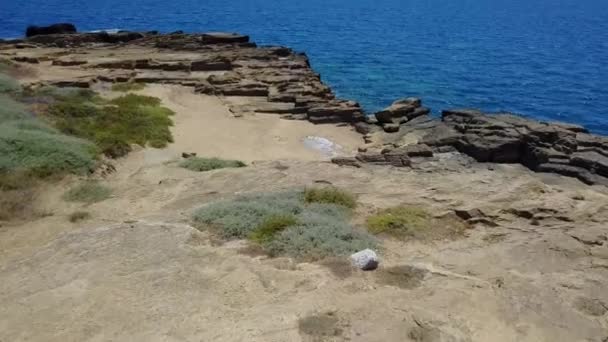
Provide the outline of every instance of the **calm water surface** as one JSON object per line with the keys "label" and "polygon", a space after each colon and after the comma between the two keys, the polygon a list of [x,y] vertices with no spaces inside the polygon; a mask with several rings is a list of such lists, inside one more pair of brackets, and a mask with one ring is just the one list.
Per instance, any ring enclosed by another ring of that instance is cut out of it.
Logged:
{"label": "calm water surface", "polygon": [[0,37],[19,37],[28,24],[46,24],[63,21],[75,23],[80,30],[119,28],[137,30],[158,29],[165,32],[181,29],[190,32],[215,30],[236,31],[249,34],[257,43],[286,45],[308,53],[315,68],[340,96],[357,100],[369,111],[377,110],[404,96],[419,96],[436,112],[449,107],[475,107],[491,111],[506,110],[545,120],[557,120],[583,124],[595,132],[608,134],[608,1],[604,0],[327,0],[292,1],[284,0],[172,0],[99,0],[95,1],[57,0],[0,0]]}

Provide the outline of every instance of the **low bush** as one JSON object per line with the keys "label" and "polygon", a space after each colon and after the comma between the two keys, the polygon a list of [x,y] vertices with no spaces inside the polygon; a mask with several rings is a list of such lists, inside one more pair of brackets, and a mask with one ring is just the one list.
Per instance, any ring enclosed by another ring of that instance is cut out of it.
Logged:
{"label": "low bush", "polygon": [[0,74],[0,93],[3,93],[14,92],[20,89],[20,87],[17,81],[16,81],[11,77],[5,74],[1,73]]}
{"label": "low bush", "polygon": [[0,94],[0,124],[9,121],[29,119],[34,117],[28,113],[26,106],[16,101],[12,98],[5,94]]}
{"label": "low bush", "polygon": [[376,240],[366,232],[356,230],[349,224],[351,208],[342,205],[331,203],[306,203],[304,192],[290,191],[285,192],[260,194],[241,196],[232,200],[213,203],[200,209],[195,213],[194,218],[201,228],[210,228],[226,239],[247,238],[258,244],[271,256],[284,255],[307,260],[319,260],[327,257],[347,255],[366,248],[376,247]]}
{"label": "low bush", "polygon": [[307,203],[317,203],[334,204],[343,206],[352,209],[356,207],[356,200],[355,196],[348,192],[334,187],[321,187],[319,188],[309,188],[305,190],[304,194],[304,198]]}
{"label": "low bush", "polygon": [[87,181],[71,189],[64,194],[63,199],[70,202],[81,202],[89,204],[99,202],[109,198],[112,192],[111,189],[94,181]]}
{"label": "low bush", "polygon": [[130,94],[105,102],[88,93],[78,93],[74,95],[54,96],[60,100],[49,106],[48,112],[58,129],[64,133],[90,139],[95,142],[101,151],[108,156],[115,158],[129,153],[131,144],[137,144],[143,146],[149,145],[156,148],[164,147],[173,140],[169,127],[173,124],[170,117],[174,113],[170,110],[160,106],[160,100],[152,97]]}
{"label": "low bush", "polygon": [[144,89],[146,85],[144,83],[130,82],[125,82],[121,83],[116,83],[111,86],[112,91],[121,92],[126,92],[143,90]]}
{"label": "low bush", "polygon": [[90,219],[91,215],[89,212],[83,211],[77,211],[70,214],[68,218],[70,222],[74,223]]}
{"label": "low bush", "polygon": [[253,232],[249,237],[252,241],[263,244],[264,243],[268,243],[274,240],[275,236],[290,226],[296,225],[297,221],[296,217],[292,213],[287,215],[273,215],[266,218],[262,222]]}
{"label": "low bush", "polygon": [[402,239],[412,238],[422,240],[430,240],[454,237],[462,234],[467,228],[467,224],[456,217],[447,216],[434,218],[429,212],[421,208],[409,206],[399,206],[382,210],[367,219],[368,230],[374,234],[383,234]]}
{"label": "low bush", "polygon": [[192,171],[201,172],[225,168],[235,168],[244,167],[247,165],[241,161],[235,160],[225,160],[217,158],[209,158],[193,157],[183,160],[179,165],[180,167],[185,168]]}

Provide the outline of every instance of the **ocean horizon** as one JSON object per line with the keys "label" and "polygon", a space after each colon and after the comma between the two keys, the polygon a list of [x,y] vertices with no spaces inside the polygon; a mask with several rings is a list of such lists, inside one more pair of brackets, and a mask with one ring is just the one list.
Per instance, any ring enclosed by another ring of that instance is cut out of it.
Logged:
{"label": "ocean horizon", "polygon": [[0,3],[0,37],[22,37],[27,26],[66,22],[74,23],[80,31],[115,29],[168,32],[182,30],[187,32],[220,31],[237,32],[250,35],[253,41],[263,45],[284,45],[307,53],[314,68],[338,96],[358,101],[369,114],[382,109],[398,98],[418,96],[437,114],[444,109],[458,107],[477,108],[489,112],[509,111],[540,120],[568,122],[583,125],[593,132],[608,135],[608,67],[608,3],[595,0],[576,1],[520,0],[502,3],[486,0],[457,0],[446,3],[438,0],[418,1],[387,0],[383,2],[331,0],[326,1],[314,0],[297,3],[267,0],[255,2],[236,0],[229,4],[189,0],[169,2],[140,0],[125,2],[114,0],[91,3],[68,0],[33,1]]}

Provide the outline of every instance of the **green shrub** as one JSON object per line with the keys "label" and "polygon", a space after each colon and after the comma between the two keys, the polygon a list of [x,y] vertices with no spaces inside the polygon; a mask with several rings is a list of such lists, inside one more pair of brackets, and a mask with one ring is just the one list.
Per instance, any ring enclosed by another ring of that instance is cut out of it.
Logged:
{"label": "green shrub", "polygon": [[215,158],[209,158],[193,157],[183,160],[179,165],[180,167],[185,168],[192,171],[201,172],[225,168],[235,168],[244,167],[247,165],[241,161],[233,160],[226,160]]}
{"label": "green shrub", "polygon": [[297,192],[283,192],[268,194],[243,196],[231,201],[224,201],[213,203],[201,208],[195,213],[194,218],[196,222],[216,227],[222,236],[229,239],[234,238],[246,238],[250,236],[253,231],[263,223],[265,219],[272,216],[289,215],[298,215],[303,209]]}
{"label": "green shrub", "polygon": [[89,219],[91,216],[92,215],[88,212],[84,211],[77,211],[70,214],[68,218],[70,222],[74,223],[85,220]]}
{"label": "green shrub", "polygon": [[110,101],[110,103],[120,107],[130,107],[149,106],[153,107],[160,106],[161,102],[159,98],[141,95],[132,94],[128,94],[123,96],[116,98]]}
{"label": "green shrub", "polygon": [[74,202],[82,202],[90,204],[102,201],[110,197],[111,193],[112,193],[111,189],[94,181],[87,181],[71,189],[65,193],[63,197],[65,201]]}
{"label": "green shrub", "polygon": [[323,187],[319,188],[309,188],[305,190],[304,194],[304,198],[307,203],[318,203],[335,204],[343,206],[351,209],[356,207],[356,200],[354,196],[350,193],[346,191],[333,187]]}
{"label": "green shrub", "polygon": [[8,121],[25,119],[32,118],[32,115],[28,113],[27,108],[22,104],[16,101],[7,95],[5,94],[0,94],[0,124]]}
{"label": "green shrub", "polygon": [[455,217],[447,216],[435,218],[425,210],[421,208],[408,206],[400,206],[382,210],[367,219],[368,230],[374,234],[385,234],[402,239],[413,238],[422,240],[439,239],[461,235],[468,227],[466,223]]}
{"label": "green shrub", "polygon": [[204,225],[200,228],[211,228],[225,238],[249,238],[260,245],[268,253],[273,256],[285,255],[303,259],[318,260],[332,256],[343,256],[367,248],[373,248],[376,244],[375,239],[367,233],[355,230],[349,223],[350,208],[332,203],[306,203],[304,192],[285,192],[248,195],[238,197],[232,200],[213,203],[198,210],[194,216],[195,222]]}
{"label": "green shrub", "polygon": [[104,154],[114,158],[125,155],[131,150],[130,145],[135,144],[143,146],[149,145],[156,148],[164,147],[173,140],[169,127],[173,124],[170,116],[174,114],[171,110],[159,106],[160,100],[156,98],[130,94],[105,102],[86,92],[81,93],[73,92],[60,95],[54,94],[53,97],[60,99],[49,107],[48,113],[52,117],[56,127],[64,133],[93,140]]}
{"label": "green shrub", "polygon": [[9,122],[0,125],[0,171],[7,172],[13,170],[30,170],[42,176],[55,173],[70,172],[78,173],[90,170],[94,167],[96,151],[94,146],[86,141],[54,132],[51,128],[39,129],[45,126],[43,124],[31,122],[28,127],[27,122]]}
{"label": "green shrub", "polygon": [[0,74],[0,93],[5,93],[18,91],[20,88],[19,83],[16,81],[11,77],[5,74],[1,73]]}
{"label": "green shrub", "polygon": [[286,255],[300,259],[313,260],[319,260],[333,256],[344,256],[368,248],[373,248],[375,245],[375,240],[367,234],[353,229],[348,222],[338,219],[316,215],[303,215],[299,217],[299,224],[291,227],[276,235],[274,239],[267,245],[267,250],[271,256]]}
{"label": "green shrub", "polygon": [[266,218],[264,220],[259,226],[257,226],[249,238],[253,241],[260,243],[267,243],[273,240],[277,234],[286,229],[287,227],[295,225],[297,221],[296,217],[292,213],[287,215],[273,215]]}
{"label": "green shrub", "polygon": [[142,90],[147,86],[143,83],[131,82],[125,82],[123,83],[119,83],[113,84],[111,88],[113,90],[111,91],[122,92],[137,91]]}

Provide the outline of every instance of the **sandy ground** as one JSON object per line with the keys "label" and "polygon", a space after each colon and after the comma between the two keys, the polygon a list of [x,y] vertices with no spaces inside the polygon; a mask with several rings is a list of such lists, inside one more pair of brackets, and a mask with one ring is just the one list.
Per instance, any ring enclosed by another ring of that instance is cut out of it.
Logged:
{"label": "sandy ground", "polygon": [[[608,219],[608,191],[601,187],[588,187],[575,180],[532,173],[518,165],[463,165],[449,153],[420,168],[400,169],[384,167],[342,168],[327,162],[325,153],[307,146],[304,139],[311,135],[326,138],[342,146],[346,154],[357,147],[360,137],[345,127],[317,126],[301,121],[287,121],[271,115],[232,117],[221,98],[199,96],[170,86],[149,86],[143,93],[160,97],[165,105],[176,111],[174,133],[176,142],[165,150],[139,149],[116,163],[117,171],[102,181],[114,190],[113,198],[88,206],[64,203],[60,195],[78,179],[69,179],[49,187],[38,204],[44,211],[54,214],[31,222],[0,226],[0,341],[425,341],[505,341],[583,341],[604,342],[608,340],[608,249],[606,223]],[[385,240],[380,271],[339,276],[321,265],[240,254],[241,241],[217,246],[203,233],[190,226],[191,213],[205,203],[247,192],[274,191],[320,183],[347,188],[359,196],[361,217],[379,208],[406,203],[422,206],[437,214],[455,209],[480,208],[493,217],[496,226],[476,225],[464,238],[430,243]],[[242,159],[252,163],[246,168],[194,173],[169,163],[183,152],[195,152],[202,156]],[[555,209],[540,226],[511,213],[513,209]],[[413,272],[404,281],[388,284],[380,278],[383,269],[400,265]],[[94,219],[78,224],[68,223],[67,216],[75,210],[91,211]],[[302,323],[313,316],[313,330]]]}
{"label": "sandy ground", "polygon": [[[174,119],[175,125],[172,130],[176,142],[165,151],[180,157],[182,152],[195,152],[199,156],[237,159],[249,162],[260,160],[285,159],[312,160],[327,160],[332,156],[332,152],[338,154],[352,154],[362,142],[361,136],[349,127],[337,127],[333,125],[315,125],[307,121],[282,120],[277,115],[269,114],[248,115],[241,117],[234,117],[221,98],[196,94],[189,88],[179,86],[157,85],[149,85],[140,93],[162,99],[163,104],[176,112]],[[310,137],[322,138],[330,144],[330,151],[323,150],[324,144],[314,144],[315,139]]]}

